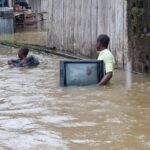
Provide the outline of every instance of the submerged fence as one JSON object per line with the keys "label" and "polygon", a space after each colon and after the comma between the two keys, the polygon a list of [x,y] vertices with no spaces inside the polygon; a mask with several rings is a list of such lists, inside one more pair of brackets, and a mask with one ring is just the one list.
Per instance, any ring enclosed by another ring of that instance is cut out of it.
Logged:
{"label": "submerged fence", "polygon": [[96,55],[95,45],[96,41],[98,35],[104,33],[109,35],[111,39],[110,48],[115,56],[119,64],[124,64],[126,57],[127,49],[128,45],[127,26],[127,2],[123,0],[49,0],[48,15],[49,13],[49,30],[48,34],[49,42],[49,46],[58,48],[59,49],[63,49],[68,50],[74,53],[78,53],[81,55],[92,57],[94,58]]}

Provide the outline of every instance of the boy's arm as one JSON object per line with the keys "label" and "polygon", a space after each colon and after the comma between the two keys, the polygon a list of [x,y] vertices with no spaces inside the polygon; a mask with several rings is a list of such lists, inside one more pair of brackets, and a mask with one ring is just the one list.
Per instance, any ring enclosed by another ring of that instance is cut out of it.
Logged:
{"label": "boy's arm", "polygon": [[12,65],[12,61],[10,60],[8,60],[8,65]]}
{"label": "boy's arm", "polygon": [[113,75],[113,72],[110,72],[106,73],[106,74],[98,84],[99,86],[103,85],[107,85],[108,81],[109,82]]}
{"label": "boy's arm", "polygon": [[106,73],[102,79],[99,84],[100,86],[103,85],[107,85],[111,79],[113,75],[114,65],[113,67],[113,62],[111,61],[107,61],[109,62],[105,62],[105,69]]}
{"label": "boy's arm", "polygon": [[13,64],[18,62],[18,60],[12,59],[10,60],[8,60],[8,65],[13,65]]}
{"label": "boy's arm", "polygon": [[108,57],[105,61],[105,69],[106,73],[102,79],[99,84],[100,86],[103,85],[107,85],[111,79],[113,75],[114,67],[115,63],[114,65],[114,61],[111,56],[110,58]]}
{"label": "boy's arm", "polygon": [[20,64],[20,60],[18,59],[10,59],[12,60],[8,60],[8,65],[13,66],[18,66]]}

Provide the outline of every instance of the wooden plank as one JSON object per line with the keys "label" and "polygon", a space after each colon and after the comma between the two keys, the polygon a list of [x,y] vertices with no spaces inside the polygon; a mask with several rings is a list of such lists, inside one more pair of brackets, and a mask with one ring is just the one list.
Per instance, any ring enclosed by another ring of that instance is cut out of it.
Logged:
{"label": "wooden plank", "polygon": [[81,15],[81,34],[82,40],[79,42],[83,42],[81,43],[82,47],[79,49],[81,49],[81,53],[87,56],[91,56],[92,43],[91,43],[92,41],[91,36],[92,38],[91,29],[91,6],[92,2],[93,1],[89,0],[85,2],[85,0],[82,0]]}
{"label": "wooden plank", "polygon": [[124,64],[123,64],[124,66],[127,62],[129,58],[128,54],[129,56],[128,43],[128,20],[127,16],[128,18],[127,8],[128,4],[127,1],[124,1],[123,8],[123,17],[124,19],[123,23],[124,21],[123,26],[123,32],[124,30],[123,39],[124,43],[123,52]]}
{"label": "wooden plank", "polygon": [[63,41],[63,4],[64,0],[56,0],[58,1],[53,1],[53,6],[52,11],[53,9],[52,13],[53,17],[52,26],[52,41],[55,47],[62,50],[63,48],[64,50]]}
{"label": "wooden plank", "polygon": [[53,38],[53,0],[49,0],[48,5],[49,6],[48,9],[48,44],[50,47],[54,47]]}
{"label": "wooden plank", "polygon": [[29,3],[31,6],[34,12],[39,13],[37,12],[41,12],[41,0],[30,0]]}
{"label": "wooden plank", "polygon": [[41,12],[47,12],[48,10],[49,5],[47,4],[49,4],[49,0],[41,0]]}
{"label": "wooden plank", "polygon": [[81,50],[82,46],[81,43],[82,39],[81,34],[81,14],[82,0],[75,0],[75,12],[74,16],[75,14],[74,25],[74,50],[77,51]]}
{"label": "wooden plank", "polygon": [[68,49],[69,51],[73,51],[74,49],[74,9],[75,5],[74,0],[65,0],[64,3],[64,7],[63,22],[63,46],[64,46],[63,48],[67,50]]}
{"label": "wooden plank", "polygon": [[24,15],[24,12],[14,12],[14,17],[21,16],[19,15]]}
{"label": "wooden plank", "polygon": [[97,36],[98,32],[97,34],[98,22],[98,0],[92,0],[92,6],[91,4],[92,9],[91,7],[92,11],[91,9],[91,42],[92,46],[91,51],[91,57],[93,58],[97,58],[97,52],[95,47],[96,45],[97,38],[98,34]]}

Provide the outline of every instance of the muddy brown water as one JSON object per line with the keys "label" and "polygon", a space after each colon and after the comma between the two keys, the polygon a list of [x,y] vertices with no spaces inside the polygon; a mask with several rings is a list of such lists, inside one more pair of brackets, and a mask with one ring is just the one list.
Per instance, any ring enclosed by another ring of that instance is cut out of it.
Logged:
{"label": "muddy brown water", "polygon": [[150,148],[150,78],[139,75],[133,75],[133,83],[131,89],[126,89],[125,84],[125,72],[117,70],[115,71],[114,85],[107,87],[85,87],[63,88],[59,87],[59,63],[60,57],[39,54],[35,54],[40,60],[41,64],[37,68],[29,69],[9,68],[6,61],[16,55],[16,49],[1,46],[0,51],[0,150],[149,150]]}
{"label": "muddy brown water", "polygon": [[46,27],[48,23],[46,20],[44,23],[41,22],[36,25],[31,26],[27,26],[23,28],[22,26],[17,26],[15,30],[15,34],[6,34],[0,35],[0,41],[9,41],[21,43],[33,44],[40,45],[46,45],[48,44],[47,35],[47,29]]}

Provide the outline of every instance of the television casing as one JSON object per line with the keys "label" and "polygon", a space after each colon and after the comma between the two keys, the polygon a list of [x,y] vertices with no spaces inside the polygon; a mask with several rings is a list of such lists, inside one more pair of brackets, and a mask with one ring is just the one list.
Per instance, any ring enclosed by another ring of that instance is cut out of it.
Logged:
{"label": "television casing", "polygon": [[[96,64],[97,66],[97,72],[95,78],[97,78],[97,82],[96,84],[98,84],[101,80],[103,77],[105,73],[104,68],[104,62],[99,60],[61,60],[60,63],[60,85],[61,87],[65,87],[68,86],[66,82],[67,76],[67,72],[66,68],[67,64],[76,64],[78,65],[83,64],[81,65],[88,64]],[[68,85],[71,86],[85,86],[96,85],[94,84],[96,83],[91,84],[93,83],[89,84],[87,83],[86,85],[78,84]]]}

